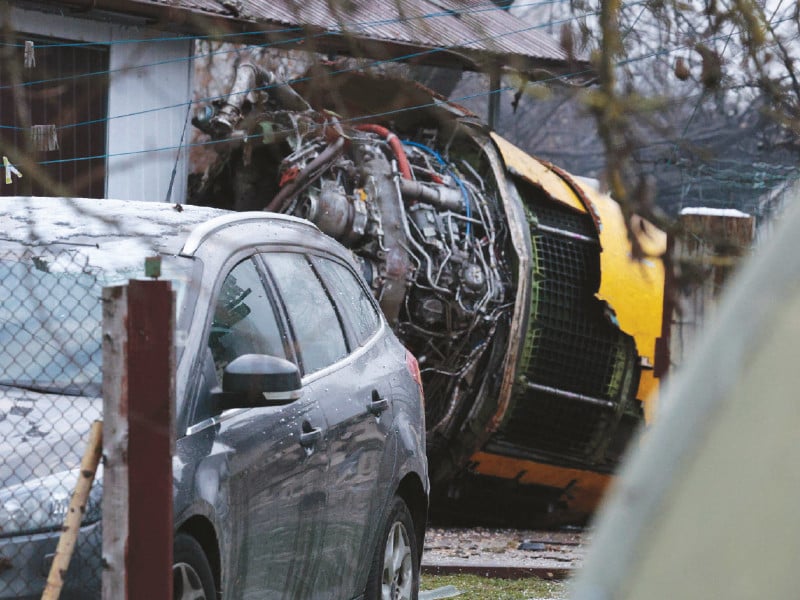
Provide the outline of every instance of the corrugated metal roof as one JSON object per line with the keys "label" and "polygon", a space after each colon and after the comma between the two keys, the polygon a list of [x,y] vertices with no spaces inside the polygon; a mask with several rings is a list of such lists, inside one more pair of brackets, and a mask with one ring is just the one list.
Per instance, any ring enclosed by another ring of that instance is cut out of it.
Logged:
{"label": "corrugated metal roof", "polygon": [[[301,43],[310,49],[335,50],[364,55],[364,45],[380,43],[386,55],[425,64],[452,64],[469,68],[489,62],[528,71],[543,68],[562,73],[576,64],[568,65],[568,58],[558,42],[540,28],[543,24],[531,23],[513,15],[487,0],[105,0],[94,4],[117,4],[128,12],[134,12],[137,6],[151,14],[157,7],[166,12],[183,11],[192,13],[192,19],[186,19],[184,25],[200,30],[203,17],[227,24],[237,31],[262,31],[267,35]],[[586,61],[580,61],[577,69],[586,68]]]}

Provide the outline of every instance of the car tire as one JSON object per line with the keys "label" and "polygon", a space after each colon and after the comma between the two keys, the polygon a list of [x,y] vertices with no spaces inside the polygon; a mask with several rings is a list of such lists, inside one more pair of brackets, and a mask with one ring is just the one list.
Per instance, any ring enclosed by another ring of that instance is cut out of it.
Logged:
{"label": "car tire", "polygon": [[413,519],[409,510],[402,498],[395,496],[387,517],[382,527],[376,553],[373,558],[368,579],[366,594],[366,600],[417,600],[418,596],[420,564],[418,548]]}
{"label": "car tire", "polygon": [[194,537],[184,533],[176,533],[174,541],[173,566],[173,600],[216,600],[217,596],[212,571],[204,551]]}

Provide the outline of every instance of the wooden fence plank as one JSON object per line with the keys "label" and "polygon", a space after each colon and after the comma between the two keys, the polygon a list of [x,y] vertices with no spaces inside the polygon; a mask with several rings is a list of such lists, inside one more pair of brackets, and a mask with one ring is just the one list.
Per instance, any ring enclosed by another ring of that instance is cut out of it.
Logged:
{"label": "wooden fence plank", "polygon": [[105,464],[103,506],[103,600],[125,600],[129,599],[172,600],[172,560],[173,538],[172,492],[172,457],[174,450],[174,296],[169,281],[131,281],[128,286],[103,289],[103,359],[104,365],[103,386],[105,430],[104,446]]}

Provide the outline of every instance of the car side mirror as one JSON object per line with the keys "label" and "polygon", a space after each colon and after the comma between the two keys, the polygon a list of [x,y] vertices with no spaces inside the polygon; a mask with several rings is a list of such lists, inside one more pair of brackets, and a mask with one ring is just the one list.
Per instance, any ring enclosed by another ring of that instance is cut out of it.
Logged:
{"label": "car side mirror", "polygon": [[301,397],[302,385],[299,370],[295,364],[287,360],[273,356],[256,354],[247,354],[237,357],[224,368],[222,382],[222,393],[219,398],[219,409],[243,408],[284,405]]}

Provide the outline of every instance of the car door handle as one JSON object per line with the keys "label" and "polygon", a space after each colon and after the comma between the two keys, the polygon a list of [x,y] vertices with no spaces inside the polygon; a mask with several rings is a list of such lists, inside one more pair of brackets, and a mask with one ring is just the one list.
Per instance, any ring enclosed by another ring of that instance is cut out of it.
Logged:
{"label": "car door handle", "polygon": [[377,390],[372,390],[372,399],[371,403],[367,407],[369,412],[376,416],[380,416],[382,412],[388,409],[389,403],[387,399],[381,397]]}
{"label": "car door handle", "polygon": [[308,421],[303,421],[302,430],[300,436],[300,444],[305,448],[309,448],[313,446],[318,442],[322,435],[322,429],[318,427],[316,428],[312,427]]}

